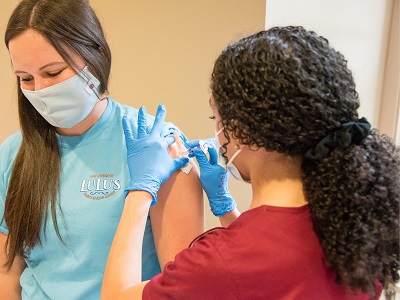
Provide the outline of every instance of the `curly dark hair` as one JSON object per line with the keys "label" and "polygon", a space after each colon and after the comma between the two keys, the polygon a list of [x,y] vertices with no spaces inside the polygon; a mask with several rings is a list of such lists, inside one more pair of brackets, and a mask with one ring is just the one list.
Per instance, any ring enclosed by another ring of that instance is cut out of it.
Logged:
{"label": "curly dark hair", "polygon": [[337,281],[355,291],[360,290],[374,297],[375,281],[379,280],[385,288],[399,280],[399,255],[400,150],[389,137],[380,134],[375,130],[358,145],[352,145],[343,149],[335,149],[326,157],[318,161],[305,158],[307,151],[315,147],[319,141],[339,128],[341,124],[358,120],[359,101],[351,71],[347,67],[347,62],[343,55],[330,47],[328,40],[301,27],[288,26],[272,28],[247,37],[227,47],[218,58],[214,67],[211,80],[212,94],[222,121],[225,135],[229,142],[228,130],[243,144],[258,147],[288,155],[303,157],[302,172],[305,193],[310,209],[315,230],[318,235],[326,257],[326,264],[336,271]]}

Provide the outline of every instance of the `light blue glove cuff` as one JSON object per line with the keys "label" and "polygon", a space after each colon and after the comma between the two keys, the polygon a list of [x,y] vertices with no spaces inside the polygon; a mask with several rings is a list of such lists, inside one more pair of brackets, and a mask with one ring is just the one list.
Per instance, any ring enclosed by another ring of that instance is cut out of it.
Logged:
{"label": "light blue glove cuff", "polygon": [[234,210],[237,206],[236,202],[235,201],[232,197],[227,197],[229,198],[226,198],[221,201],[213,201],[211,200],[209,201],[211,210],[214,215],[218,217],[224,216],[227,212]]}
{"label": "light blue glove cuff", "polygon": [[158,184],[155,181],[149,180],[141,183],[140,182],[136,183],[131,183],[129,187],[126,189],[125,190],[125,199],[129,192],[135,190],[142,191],[146,191],[151,194],[151,195],[153,199],[150,206],[154,206],[156,204],[157,200],[157,193],[159,188]]}

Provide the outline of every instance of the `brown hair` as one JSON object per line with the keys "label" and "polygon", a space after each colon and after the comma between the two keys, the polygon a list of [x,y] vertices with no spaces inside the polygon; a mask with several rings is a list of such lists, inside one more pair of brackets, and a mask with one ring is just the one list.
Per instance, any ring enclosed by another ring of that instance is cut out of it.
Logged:
{"label": "brown hair", "polygon": [[[57,223],[56,213],[61,170],[61,160],[55,130],[36,110],[18,88],[18,103],[19,117],[22,135],[22,142],[15,160],[11,176],[6,199],[4,218],[9,231],[6,244],[8,250],[6,266],[10,269],[16,255],[26,259],[25,250],[41,244],[40,235],[40,229],[45,230],[47,216],[50,209],[57,236],[62,240]],[[100,82],[99,93],[103,93],[107,91],[111,62],[111,54],[100,23],[95,13],[86,0],[22,0],[10,17],[5,35],[5,43],[7,47],[11,40],[30,28],[35,30],[48,40],[70,66],[77,70],[76,64],[69,53],[72,51],[84,60],[89,69]],[[21,83],[17,80],[19,88]]]}

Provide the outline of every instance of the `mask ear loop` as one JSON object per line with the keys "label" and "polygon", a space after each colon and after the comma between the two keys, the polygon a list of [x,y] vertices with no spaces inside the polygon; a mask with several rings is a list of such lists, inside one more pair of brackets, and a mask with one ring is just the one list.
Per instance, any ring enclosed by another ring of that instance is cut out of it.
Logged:
{"label": "mask ear loop", "polygon": [[223,132],[224,128],[225,127],[220,127],[222,128],[217,131],[216,132],[216,136],[217,136]]}
{"label": "mask ear loop", "polygon": [[238,149],[234,154],[229,161],[228,160],[227,166],[232,163],[234,159],[238,156],[243,149],[236,145],[235,147]]}
{"label": "mask ear loop", "polygon": [[[99,101],[101,101],[105,99],[106,98],[101,99],[95,85],[92,80],[86,73],[87,72],[89,72],[91,74],[88,68],[90,67],[86,66],[77,74],[84,80],[87,82],[86,85],[85,89],[90,90],[94,93]],[[95,76],[93,75],[92,75],[93,77]]]}

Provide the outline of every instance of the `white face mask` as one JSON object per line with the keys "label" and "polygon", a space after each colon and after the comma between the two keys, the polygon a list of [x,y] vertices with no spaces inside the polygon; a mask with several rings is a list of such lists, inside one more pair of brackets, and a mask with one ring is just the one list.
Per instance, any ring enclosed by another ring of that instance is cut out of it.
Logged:
{"label": "white face mask", "polygon": [[65,128],[71,128],[85,119],[92,110],[98,99],[98,89],[100,82],[88,70],[86,66],[80,73],[62,82],[37,91],[26,90],[21,88],[22,92],[35,108],[43,117],[47,122],[56,127]]}
{"label": "white face mask", "polygon": [[235,179],[241,181],[249,183],[249,182],[243,179],[239,171],[235,165],[234,166],[233,161],[242,150],[243,149],[238,149],[231,158],[226,165],[225,160],[225,159],[222,155],[222,147],[220,143],[218,138],[219,134],[223,131],[223,128],[219,129],[221,130],[215,131],[215,140],[216,148],[218,152],[218,164],[225,167]]}

